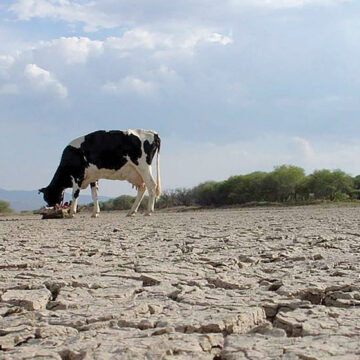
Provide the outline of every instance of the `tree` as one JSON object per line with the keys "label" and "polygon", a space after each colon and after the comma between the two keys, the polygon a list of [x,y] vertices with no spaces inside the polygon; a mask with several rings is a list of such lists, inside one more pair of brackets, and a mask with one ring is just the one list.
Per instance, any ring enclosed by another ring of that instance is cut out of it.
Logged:
{"label": "tree", "polygon": [[[227,180],[219,182],[209,181],[200,184],[191,189],[182,188],[164,191],[156,204],[156,208],[197,205],[208,206],[217,206],[243,204],[250,202],[273,201],[284,202],[292,201],[297,202],[310,199],[310,194],[313,199],[345,200],[351,197],[360,198],[360,175],[353,178],[339,169],[331,171],[326,169],[314,171],[311,175],[307,176],[302,168],[290,165],[276,166],[271,173],[257,171],[244,175],[231,176]],[[130,209],[135,197],[124,195],[101,204],[101,209],[110,210]],[[148,199],[146,195],[138,208],[146,210]]]}
{"label": "tree", "polygon": [[358,175],[354,177],[353,180],[353,185],[355,190],[360,190],[360,175]]}
{"label": "tree", "polygon": [[111,199],[105,202],[101,202],[100,205],[100,209],[103,210],[129,210],[131,207],[133,203],[135,198],[133,196],[127,195],[123,195],[114,199]]}
{"label": "tree", "polygon": [[174,197],[172,191],[165,190],[167,191],[163,191],[160,197],[156,202],[155,204],[157,208],[166,208],[174,206]]}
{"label": "tree", "polygon": [[188,206],[192,205],[193,201],[192,196],[193,198],[192,191],[184,188],[179,188],[174,190],[175,204],[175,206]]}
{"label": "tree", "polygon": [[266,173],[262,172],[255,172],[245,175],[233,176],[217,185],[217,198],[218,204],[225,205],[237,204],[241,204],[254,201],[262,201],[264,197],[263,190]]}
{"label": "tree", "polygon": [[217,183],[213,181],[209,181],[196,186],[193,190],[193,194],[195,203],[201,205],[210,206],[208,205],[213,205],[217,203],[217,198],[216,193],[217,187]]}
{"label": "tree", "polygon": [[256,201],[263,201],[265,200],[264,191],[264,182],[267,175],[265,172],[256,171],[251,173],[244,176],[244,196],[245,202]]}
{"label": "tree", "polygon": [[118,197],[113,200],[113,206],[114,210],[129,210],[131,207],[134,201],[134,197],[129,195],[123,195],[119,197]]}
{"label": "tree", "polygon": [[352,177],[341,170],[337,169],[332,172],[332,182],[335,189],[335,192],[333,196],[333,200],[346,200],[351,194],[354,188],[354,183]]}
{"label": "tree", "polygon": [[13,211],[10,207],[10,204],[8,202],[1,200],[0,201],[0,213],[11,213]]}
{"label": "tree", "polygon": [[306,177],[303,169],[299,167],[288,165],[280,165],[282,166],[275,167],[274,171],[270,173],[265,177],[264,182],[264,189],[268,201],[278,201],[282,202],[290,200],[297,200],[297,194]]}
{"label": "tree", "polygon": [[360,175],[356,175],[358,176],[353,177],[353,184],[354,188],[352,192],[352,196],[357,199],[360,199]]}
{"label": "tree", "polygon": [[242,196],[244,191],[244,175],[238,175],[236,176],[231,176],[226,180],[222,182],[217,184],[216,198],[218,205],[229,205],[241,203],[243,202]]}
{"label": "tree", "polygon": [[178,206],[189,206],[194,204],[193,193],[194,192],[190,189],[180,188],[173,190],[167,190],[162,193],[161,197],[157,200],[156,205],[157,208],[162,208]]}
{"label": "tree", "polygon": [[309,188],[311,192],[312,193],[313,193],[315,198],[318,199],[329,199],[334,190],[332,187],[331,180],[331,171],[327,169],[322,169],[324,170],[315,170],[309,177]]}
{"label": "tree", "polygon": [[322,199],[327,199],[332,201],[338,199],[344,199],[345,194],[347,198],[351,194],[354,188],[354,183],[352,178],[347,174],[339,169],[331,171],[326,169],[314,171],[309,177],[309,188],[312,193],[314,193],[315,198]]}
{"label": "tree", "polygon": [[311,192],[309,188],[309,177],[307,176],[297,185],[296,196],[296,200],[302,200],[302,201],[311,199],[310,198],[310,194]]}

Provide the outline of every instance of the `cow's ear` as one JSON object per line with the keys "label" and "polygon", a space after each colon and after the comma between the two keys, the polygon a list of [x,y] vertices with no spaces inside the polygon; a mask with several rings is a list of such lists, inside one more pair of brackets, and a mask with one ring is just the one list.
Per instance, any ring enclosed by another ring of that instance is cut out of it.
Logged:
{"label": "cow's ear", "polygon": [[43,193],[45,192],[45,188],[42,188],[38,190],[38,194]]}

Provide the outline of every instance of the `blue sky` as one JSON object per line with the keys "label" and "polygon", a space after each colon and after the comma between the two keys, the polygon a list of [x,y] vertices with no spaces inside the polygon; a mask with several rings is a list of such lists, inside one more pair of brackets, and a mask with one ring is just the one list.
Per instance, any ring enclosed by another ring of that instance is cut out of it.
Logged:
{"label": "blue sky", "polygon": [[[92,1],[84,0],[14,0],[2,2],[0,8],[0,187],[7,189],[37,189],[48,184],[58,164],[62,150],[72,139],[98,129],[148,128],[158,131],[162,139],[162,176],[164,188],[189,187],[207,180],[221,180],[233,175],[259,170],[270,171],[274,166],[285,163],[301,166],[308,172],[322,168],[340,168],[354,175],[360,174],[360,122],[358,117],[360,108],[360,3],[352,0],[191,0],[176,1],[160,0],[147,1],[113,0]],[[103,181],[100,186],[101,194],[114,196],[124,193],[132,193],[131,186],[120,182]]]}

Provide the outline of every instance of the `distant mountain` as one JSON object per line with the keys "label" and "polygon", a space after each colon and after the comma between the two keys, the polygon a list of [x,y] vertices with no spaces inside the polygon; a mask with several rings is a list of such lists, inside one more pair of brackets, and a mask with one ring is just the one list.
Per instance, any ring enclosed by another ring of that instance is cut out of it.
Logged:
{"label": "distant mountain", "polygon": [[[10,203],[10,206],[14,211],[19,212],[25,210],[35,210],[40,208],[46,204],[43,199],[42,194],[38,194],[37,190],[32,191],[16,190],[5,190],[0,188],[0,199]],[[91,203],[92,199],[90,195],[80,195],[78,201],[80,205]],[[65,192],[65,201],[71,201],[71,195]],[[109,197],[99,196],[99,201],[106,201],[110,199]]]}

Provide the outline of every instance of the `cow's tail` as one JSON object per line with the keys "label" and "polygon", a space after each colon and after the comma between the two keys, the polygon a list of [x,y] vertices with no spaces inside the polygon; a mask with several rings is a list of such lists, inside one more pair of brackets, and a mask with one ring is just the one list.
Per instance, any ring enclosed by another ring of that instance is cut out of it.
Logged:
{"label": "cow's tail", "polygon": [[157,154],[156,169],[157,173],[156,186],[156,198],[159,198],[161,194],[161,187],[160,168],[160,139],[161,138],[157,137]]}

